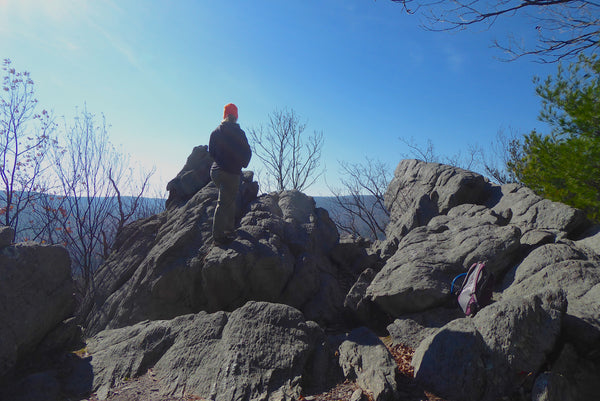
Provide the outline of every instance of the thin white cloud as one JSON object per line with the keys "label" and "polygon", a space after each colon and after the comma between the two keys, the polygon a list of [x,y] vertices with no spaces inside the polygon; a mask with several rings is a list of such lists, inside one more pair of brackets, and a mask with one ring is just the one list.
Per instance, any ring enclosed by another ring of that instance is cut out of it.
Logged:
{"label": "thin white cloud", "polygon": [[105,0],[101,2],[94,3],[94,7],[90,7],[85,17],[88,25],[99,33],[117,53],[118,53],[132,66],[142,72],[143,68],[141,63],[135,51],[135,47],[128,40],[124,39],[118,32],[122,32],[122,30],[112,29],[106,22],[109,20],[107,18],[109,15],[111,20],[122,20],[127,17],[124,10],[112,0]]}
{"label": "thin white cloud", "polygon": [[454,72],[461,72],[465,61],[463,56],[460,52],[455,49],[451,47],[445,47],[443,50],[445,57],[446,63],[450,70]]}
{"label": "thin white cloud", "polygon": [[75,18],[79,15],[81,10],[87,7],[86,1],[76,0],[0,0],[0,10],[6,19],[16,19],[20,22],[30,23],[34,22],[38,22],[42,20],[51,20],[51,22],[63,22]]}
{"label": "thin white cloud", "polygon": [[132,46],[125,40],[116,35],[112,35],[109,31],[105,30],[101,25],[94,23],[93,25],[96,30],[104,37],[113,48],[127,60],[132,66],[140,71],[143,71],[142,65],[139,60]]}
{"label": "thin white cloud", "polygon": [[0,34],[6,37],[21,37],[32,43],[36,43],[41,47],[71,52],[78,51],[83,48],[81,35],[77,34],[84,26],[89,26],[95,29],[117,53],[123,56],[125,60],[137,69],[142,70],[141,65],[131,45],[116,34],[111,32],[110,27],[104,27],[108,15],[112,20],[117,14],[117,19],[121,21],[124,13],[121,7],[111,0],[0,0]]}
{"label": "thin white cloud", "polygon": [[34,0],[0,0],[0,33],[7,38],[23,38],[32,43],[37,43],[40,47],[60,50],[64,49],[73,50],[79,48],[75,42],[67,37],[66,31],[73,23],[80,20],[87,7],[85,1],[67,0],[54,0],[50,1]]}

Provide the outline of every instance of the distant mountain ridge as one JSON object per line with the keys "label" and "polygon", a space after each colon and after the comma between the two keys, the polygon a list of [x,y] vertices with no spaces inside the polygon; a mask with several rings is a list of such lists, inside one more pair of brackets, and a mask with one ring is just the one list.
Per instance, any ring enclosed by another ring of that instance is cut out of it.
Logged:
{"label": "distant mountain ridge", "polygon": [[[350,217],[345,215],[335,196],[311,196],[315,201],[317,207],[327,210],[331,218],[337,223],[339,219],[347,219]],[[31,228],[27,227],[28,223],[35,218],[30,206],[21,212],[20,223],[20,228],[19,239],[28,238],[32,238],[32,233]],[[149,211],[153,210],[158,213],[164,210],[166,199],[158,198],[142,197],[140,209]],[[365,223],[358,223],[359,234],[366,238],[372,236],[369,230]],[[375,197],[369,195],[365,195],[366,203],[375,202]],[[122,200],[126,203],[130,202],[135,197],[129,196],[123,196]],[[113,198],[115,212],[118,212],[117,200]],[[387,216],[381,215],[380,218],[387,223]],[[140,216],[132,220],[143,217],[147,217],[147,214],[142,213]],[[0,191],[0,198],[5,198],[3,191]],[[54,195],[46,195],[49,198],[58,197]],[[99,196],[98,201],[106,199]],[[56,206],[57,208],[60,202],[57,199]],[[342,220],[342,222],[347,222],[347,220]]]}

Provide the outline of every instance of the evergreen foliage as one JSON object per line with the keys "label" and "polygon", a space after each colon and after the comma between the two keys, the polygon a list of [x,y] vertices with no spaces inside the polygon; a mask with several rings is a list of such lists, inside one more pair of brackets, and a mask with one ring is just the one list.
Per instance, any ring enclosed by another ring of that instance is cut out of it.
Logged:
{"label": "evergreen foliage", "polygon": [[539,120],[549,123],[553,129],[550,134],[544,135],[534,131],[525,136],[521,144],[522,156],[508,163],[508,167],[523,184],[528,186],[540,195],[552,200],[562,202],[585,211],[590,219],[596,222],[600,222],[600,59],[596,56],[580,55],[579,60],[569,66],[565,71],[561,64],[555,77],[550,76],[542,82],[538,77],[535,81],[537,85],[536,92],[542,99],[542,109]]}

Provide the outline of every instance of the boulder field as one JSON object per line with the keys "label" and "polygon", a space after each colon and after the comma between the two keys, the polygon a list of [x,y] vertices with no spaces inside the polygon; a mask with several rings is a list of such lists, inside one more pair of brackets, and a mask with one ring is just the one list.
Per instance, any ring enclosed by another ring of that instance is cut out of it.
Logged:
{"label": "boulder field", "polygon": [[[341,237],[327,211],[316,206],[314,199],[296,190],[258,195],[252,172],[244,172],[237,202],[236,237],[227,247],[213,244],[211,236],[212,217],[218,194],[208,175],[211,162],[206,146],[195,147],[181,172],[168,185],[169,195],[164,212],[132,223],[120,231],[110,256],[95,274],[95,288],[74,310],[68,255],[62,247],[9,243],[0,229],[0,372],[0,399],[27,400],[44,393],[45,400],[81,399],[93,392],[103,400],[118,384],[151,371],[164,384],[157,390],[163,395],[193,394],[209,400],[296,400],[328,389],[347,378],[375,401],[402,399],[402,381],[387,344],[402,344],[415,350],[412,360],[415,381],[423,388],[447,400],[594,400],[600,392],[600,227],[590,224],[580,210],[540,198],[528,188],[514,184],[498,186],[476,173],[446,165],[410,160],[400,162],[384,197],[390,214],[385,240],[372,243],[359,238]],[[472,317],[466,317],[450,292],[453,279],[476,261],[484,261],[496,278],[492,303]],[[41,355],[80,347],[84,352],[62,354],[64,369],[28,370],[22,367]]]}

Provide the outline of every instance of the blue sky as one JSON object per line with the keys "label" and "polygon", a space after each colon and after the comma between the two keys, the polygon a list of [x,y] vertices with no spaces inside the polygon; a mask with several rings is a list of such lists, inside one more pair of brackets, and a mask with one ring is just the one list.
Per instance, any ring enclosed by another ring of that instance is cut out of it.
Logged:
{"label": "blue sky", "polygon": [[[273,109],[292,108],[307,122],[307,132],[322,131],[324,135],[323,159],[326,169],[325,177],[305,192],[314,195],[328,194],[327,185],[337,186],[339,160],[360,162],[366,157],[382,160],[393,169],[408,151],[398,137],[413,138],[419,145],[431,139],[438,153],[452,155],[474,144],[486,147],[501,129],[523,132],[543,128],[537,118],[540,106],[532,80],[534,74],[544,77],[555,72],[557,66],[539,64],[528,58],[509,63],[496,60],[503,55],[491,46],[492,38],[504,39],[509,32],[530,40],[536,29],[519,18],[501,21],[487,31],[483,26],[460,32],[431,32],[421,29],[419,16],[407,15],[399,5],[385,0],[275,0],[235,1],[147,0],[0,0],[0,58],[11,58],[15,69],[31,71],[40,105],[68,118],[85,103],[89,112],[106,115],[112,141],[144,165],[158,168],[154,183],[161,187],[178,173],[194,146],[207,144],[211,130],[219,124],[224,104],[234,101],[239,107],[239,123],[246,131],[265,123]],[[248,168],[261,169],[255,157]]]}

